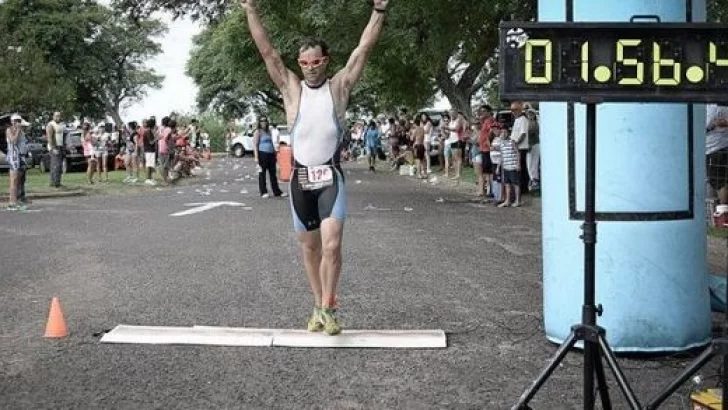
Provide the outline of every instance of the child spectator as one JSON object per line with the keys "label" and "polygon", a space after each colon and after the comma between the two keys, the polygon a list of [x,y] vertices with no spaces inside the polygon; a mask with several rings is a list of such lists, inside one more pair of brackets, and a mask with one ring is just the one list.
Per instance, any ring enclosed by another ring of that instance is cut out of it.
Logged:
{"label": "child spectator", "polygon": [[[498,205],[498,207],[509,207],[507,206],[517,207],[521,206],[520,197],[520,177],[521,165],[517,142],[513,138],[504,137],[500,145],[501,157],[501,166],[503,170],[503,183],[505,186],[505,198],[503,202]],[[511,192],[514,191],[515,199],[511,205]]]}

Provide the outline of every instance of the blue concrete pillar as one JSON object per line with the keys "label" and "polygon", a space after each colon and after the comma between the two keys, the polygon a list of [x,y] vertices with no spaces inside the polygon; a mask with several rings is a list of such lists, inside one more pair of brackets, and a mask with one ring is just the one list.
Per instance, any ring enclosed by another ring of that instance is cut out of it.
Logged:
{"label": "blue concrete pillar", "polygon": [[[608,341],[617,352],[682,350],[709,342],[711,325],[706,260],[705,171],[705,105],[693,106],[693,139],[689,142],[688,104],[660,104],[613,103],[597,106],[597,213],[603,213],[598,222],[596,273],[596,301],[604,306],[604,314],[597,322],[606,329]],[[582,104],[574,104],[574,132],[570,135],[567,125],[568,111],[566,103],[541,103],[540,107],[542,167],[544,321],[547,339],[560,343],[569,333],[571,324],[580,323],[583,298],[583,244],[580,239],[581,213],[584,209],[584,174],[585,110]],[[634,15],[660,15],[662,22],[684,22],[686,18],[686,0],[630,0],[610,1],[574,0],[574,21],[609,22],[626,22]],[[565,0],[539,0],[539,22],[561,22],[566,20]],[[705,21],[705,0],[693,0],[693,22]]]}

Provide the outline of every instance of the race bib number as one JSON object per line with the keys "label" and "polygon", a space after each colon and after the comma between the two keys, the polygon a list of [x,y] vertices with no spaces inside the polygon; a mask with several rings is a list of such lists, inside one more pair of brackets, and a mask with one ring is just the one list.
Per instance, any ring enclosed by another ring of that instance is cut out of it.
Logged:
{"label": "race bib number", "polygon": [[333,170],[331,166],[325,165],[323,166],[319,166],[307,167],[299,172],[299,181],[303,189],[308,190],[318,189],[333,185]]}

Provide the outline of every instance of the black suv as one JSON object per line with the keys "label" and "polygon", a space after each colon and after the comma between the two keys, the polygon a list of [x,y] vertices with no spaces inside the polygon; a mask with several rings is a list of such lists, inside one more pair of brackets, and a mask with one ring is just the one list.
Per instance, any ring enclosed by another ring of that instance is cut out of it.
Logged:
{"label": "black suv", "polygon": [[[73,127],[69,127],[64,130],[64,142],[65,160],[63,164],[63,173],[76,168],[81,168],[85,169],[87,165],[87,160],[84,154],[83,145],[82,130]],[[108,160],[107,164],[109,171],[113,171],[115,163],[114,159],[118,153],[118,147],[113,141],[109,141],[108,148]],[[50,156],[47,150],[44,150],[40,160],[40,168],[41,172],[50,172]],[[47,140],[44,136],[43,140]]]}

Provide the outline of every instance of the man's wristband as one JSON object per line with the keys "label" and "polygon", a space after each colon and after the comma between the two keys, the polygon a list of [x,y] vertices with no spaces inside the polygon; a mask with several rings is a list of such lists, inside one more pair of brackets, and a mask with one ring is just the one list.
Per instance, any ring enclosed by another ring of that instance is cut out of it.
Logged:
{"label": "man's wristband", "polygon": [[386,9],[380,9],[375,7],[372,9],[378,13],[386,13]]}

